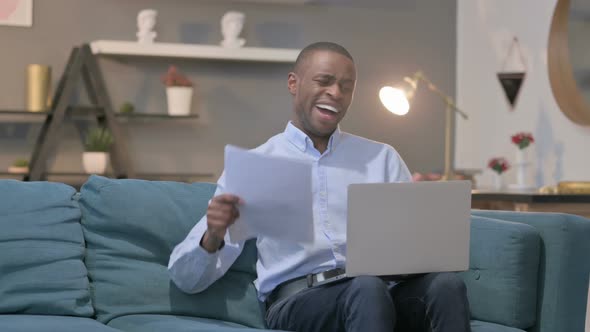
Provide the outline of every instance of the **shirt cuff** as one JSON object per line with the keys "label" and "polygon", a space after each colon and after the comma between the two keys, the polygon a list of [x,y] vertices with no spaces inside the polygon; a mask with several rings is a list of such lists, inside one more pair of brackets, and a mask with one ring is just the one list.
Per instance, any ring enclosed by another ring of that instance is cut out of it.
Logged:
{"label": "shirt cuff", "polygon": [[211,253],[212,252],[209,252],[204,248],[199,245],[195,250],[194,252],[196,253],[198,258],[204,259],[204,261],[209,262],[212,260],[217,258],[219,254],[219,250],[216,251]]}
{"label": "shirt cuff", "polygon": [[218,252],[222,250],[224,248],[225,244],[225,240],[223,238],[220,245],[214,253],[210,253],[206,250],[204,248],[202,244],[204,237],[204,235],[203,235],[200,240],[199,245],[198,247],[202,250],[209,254],[213,254]]}

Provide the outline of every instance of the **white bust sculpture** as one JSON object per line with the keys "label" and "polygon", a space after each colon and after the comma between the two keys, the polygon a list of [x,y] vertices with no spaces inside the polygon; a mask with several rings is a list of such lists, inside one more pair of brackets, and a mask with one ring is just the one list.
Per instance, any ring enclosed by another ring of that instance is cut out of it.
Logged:
{"label": "white bust sculpture", "polygon": [[137,17],[137,24],[138,28],[137,37],[139,43],[153,43],[157,35],[157,33],[153,31],[156,21],[157,11],[152,9],[145,9],[140,11]]}
{"label": "white bust sculpture", "polygon": [[220,42],[223,47],[233,48],[237,48],[242,47],[245,43],[245,39],[238,37],[243,27],[245,16],[243,13],[235,11],[229,11],[224,14],[221,20],[221,24],[222,34],[224,39]]}

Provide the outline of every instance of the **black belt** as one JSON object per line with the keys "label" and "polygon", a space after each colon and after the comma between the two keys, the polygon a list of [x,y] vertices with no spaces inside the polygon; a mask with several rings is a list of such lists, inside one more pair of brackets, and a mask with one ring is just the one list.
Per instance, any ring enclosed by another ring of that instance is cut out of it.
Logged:
{"label": "black belt", "polygon": [[332,280],[341,279],[337,277],[345,277],[345,270],[338,268],[314,274],[309,274],[305,276],[289,280],[282,283],[275,288],[268,297],[266,301],[267,309],[274,303],[280,300],[293,295],[305,289],[318,286]]}

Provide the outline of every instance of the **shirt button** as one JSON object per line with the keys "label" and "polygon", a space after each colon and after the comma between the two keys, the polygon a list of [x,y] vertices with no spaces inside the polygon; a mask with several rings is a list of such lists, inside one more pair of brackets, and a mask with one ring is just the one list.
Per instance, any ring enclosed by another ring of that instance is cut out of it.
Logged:
{"label": "shirt button", "polygon": [[326,195],[326,193],[325,192],[321,192],[319,193],[320,197],[325,197]]}

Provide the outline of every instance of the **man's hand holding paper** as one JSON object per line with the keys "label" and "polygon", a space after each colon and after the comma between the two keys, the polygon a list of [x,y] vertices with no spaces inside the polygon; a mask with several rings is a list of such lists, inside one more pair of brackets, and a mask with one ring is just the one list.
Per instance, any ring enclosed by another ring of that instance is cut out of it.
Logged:
{"label": "man's hand holding paper", "polygon": [[228,145],[225,150],[225,192],[233,194],[241,198],[245,203],[239,206],[239,217],[229,229],[230,239],[235,242],[262,236],[289,241],[308,243],[313,241],[314,234],[313,223],[311,176],[311,163],[291,159],[265,155]]}

